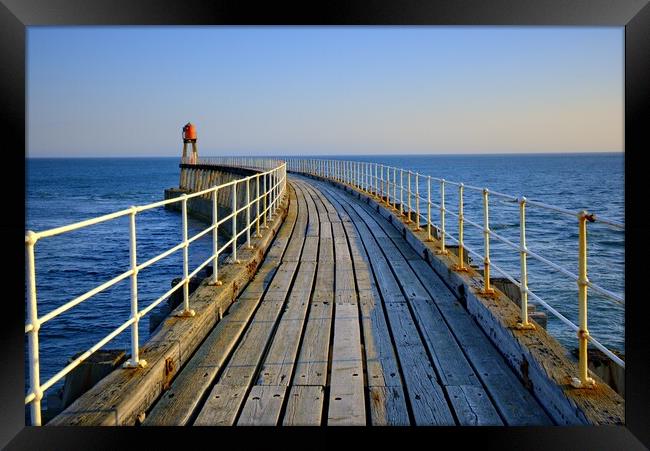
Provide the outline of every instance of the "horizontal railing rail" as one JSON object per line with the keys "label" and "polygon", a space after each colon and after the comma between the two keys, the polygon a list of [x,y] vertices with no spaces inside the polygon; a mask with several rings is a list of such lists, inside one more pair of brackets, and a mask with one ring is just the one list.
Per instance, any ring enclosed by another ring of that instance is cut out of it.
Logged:
{"label": "horizontal railing rail", "polygon": [[[404,217],[406,223],[415,223],[415,230],[420,230],[422,220],[427,230],[427,241],[432,241],[432,229],[436,229],[439,242],[438,254],[448,254],[446,242],[450,240],[458,245],[458,264],[453,268],[457,271],[467,271],[464,253],[468,253],[483,261],[483,276],[484,284],[481,294],[485,296],[494,296],[495,292],[490,283],[490,273],[493,268],[520,289],[521,300],[520,321],[517,326],[521,331],[534,328],[528,317],[528,295],[535,300],[563,323],[577,333],[579,354],[578,375],[571,383],[576,387],[593,387],[594,381],[588,376],[587,341],[591,343],[620,367],[625,368],[625,362],[590,334],[587,327],[587,293],[589,289],[618,304],[625,305],[624,297],[591,282],[587,276],[587,223],[599,223],[611,228],[625,231],[624,223],[584,211],[574,211],[541,202],[506,194],[475,186],[422,174],[404,169],[372,162],[359,161],[287,158],[287,167],[290,171],[313,175],[340,182],[356,188],[374,197]],[[576,219],[578,230],[578,275],[529,249],[526,243],[526,206],[531,206]],[[578,307],[579,325],[575,324],[546,301],[528,288],[528,277],[527,260],[529,256],[576,282],[578,286]],[[517,203],[519,212],[519,243],[514,242],[490,229],[489,204],[492,195],[507,203]],[[490,260],[490,238],[500,241],[519,253],[520,280]],[[483,224],[467,219],[464,214],[464,190],[469,190],[482,193]],[[483,251],[481,252],[466,245],[464,239],[465,223],[483,233]],[[448,185],[458,190],[458,207],[455,212],[446,207],[445,189]],[[452,236],[446,225],[447,214],[458,220],[456,236]],[[438,204],[431,197],[432,182],[439,184],[440,199]],[[426,180],[426,195],[420,193],[420,179]],[[431,212],[433,207],[438,210],[438,222],[434,223]],[[420,201],[426,205],[426,212],[421,212]]]}
{"label": "horizontal railing rail", "polygon": [[[231,262],[237,263],[237,244],[240,237],[246,233],[246,247],[251,249],[251,229],[255,229],[256,236],[261,237],[260,230],[267,227],[267,220],[272,220],[286,192],[287,170],[285,161],[268,159],[251,159],[246,162],[246,167],[257,170],[253,175],[240,178],[193,193],[187,193],[175,198],[140,206],[135,206],[109,214],[40,232],[27,231],[25,236],[27,292],[27,321],[25,326],[28,342],[30,388],[25,398],[25,404],[31,404],[31,425],[41,425],[41,401],[45,392],[95,352],[130,327],[131,331],[131,354],[123,368],[145,367],[147,362],[139,357],[138,321],[180,288],[183,292],[183,309],[178,316],[189,317],[195,316],[189,301],[189,281],[212,261],[213,269],[209,284],[220,285],[218,278],[218,258],[230,247]],[[129,244],[130,266],[128,270],[41,316],[38,313],[36,281],[35,246],[40,240],[120,218],[129,216]],[[39,328],[49,321],[127,278],[131,278],[131,317],[43,383],[40,380],[39,353]],[[136,219],[138,213],[175,203],[181,203],[182,227],[182,241],[175,246],[142,263],[138,263],[137,254]],[[183,278],[168,291],[144,308],[138,306],[138,272],[181,250],[183,251]],[[202,196],[212,198],[212,224],[192,237],[188,237],[188,200]],[[193,271],[189,273],[189,244],[212,232],[212,254]],[[225,189],[231,190],[231,212],[222,218],[218,217],[217,195]],[[218,242],[219,226],[231,222],[230,239],[219,248]],[[245,226],[238,231],[237,222],[238,216],[245,211]],[[245,202],[238,202],[237,192],[241,189],[245,190]],[[217,164],[217,159],[199,160],[196,164]],[[228,158],[219,161],[225,165],[234,165],[237,160]],[[250,184],[255,184],[255,193],[251,193]]]}

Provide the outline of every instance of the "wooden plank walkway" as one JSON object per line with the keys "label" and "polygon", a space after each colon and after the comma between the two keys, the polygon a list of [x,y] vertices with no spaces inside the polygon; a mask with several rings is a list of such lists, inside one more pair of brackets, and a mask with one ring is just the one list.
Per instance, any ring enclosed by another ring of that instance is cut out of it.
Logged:
{"label": "wooden plank walkway", "polygon": [[486,336],[439,277],[390,224],[364,202],[327,182],[291,175],[289,214],[257,274],[147,415],[143,425],[545,425],[553,424],[533,395],[525,387]]}

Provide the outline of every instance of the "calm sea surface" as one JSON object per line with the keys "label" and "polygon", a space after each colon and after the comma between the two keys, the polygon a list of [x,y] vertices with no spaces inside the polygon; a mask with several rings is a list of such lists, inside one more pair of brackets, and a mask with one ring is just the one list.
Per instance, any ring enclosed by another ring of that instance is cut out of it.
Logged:
{"label": "calm sea surface", "polygon": [[[346,157],[360,161],[374,161],[497,191],[540,201],[572,210],[585,209],[624,223],[624,154],[575,155],[410,156]],[[27,159],[26,229],[40,231],[163,199],[163,189],[178,186],[179,177],[178,158],[136,159]],[[36,244],[38,307],[40,316],[129,269],[128,221],[126,217],[41,241]],[[87,349],[130,317],[130,283],[127,279],[46,323],[40,330],[41,383],[61,370],[73,354]],[[577,219],[529,206],[527,210],[527,244],[530,249],[576,273],[577,269]],[[588,265],[590,281],[621,295],[624,291],[624,233],[597,223],[588,225]],[[158,208],[137,215],[138,261],[142,262],[176,245],[181,239],[180,213]],[[529,288],[577,324],[577,290],[575,282],[529,257]],[[589,332],[608,347],[624,352],[624,308],[590,291],[589,304]],[[139,308],[155,300],[171,287],[171,279],[182,276],[182,254],[178,252],[139,273]],[[516,243],[519,239],[519,217],[517,204],[501,202],[494,198],[490,205],[491,229]],[[491,243],[491,260],[519,279],[519,253],[493,239]],[[571,350],[576,346],[576,334],[549,313],[548,331]],[[482,225],[482,194],[465,189],[465,217]],[[190,271],[207,258],[212,247],[209,236],[190,245]],[[465,244],[480,253],[483,249],[482,232],[466,225]],[[111,349],[129,349],[130,337],[128,329],[106,346]],[[447,208],[457,212],[457,188],[449,185],[446,190]],[[140,322],[140,343],[148,339],[148,321],[146,317]],[[201,222],[190,220],[190,237],[206,226]],[[456,236],[456,218],[447,215],[448,230]],[[432,181],[432,199],[438,203],[439,185]],[[426,196],[426,180],[420,180],[420,192]],[[432,212],[434,222],[438,222],[438,211]]]}

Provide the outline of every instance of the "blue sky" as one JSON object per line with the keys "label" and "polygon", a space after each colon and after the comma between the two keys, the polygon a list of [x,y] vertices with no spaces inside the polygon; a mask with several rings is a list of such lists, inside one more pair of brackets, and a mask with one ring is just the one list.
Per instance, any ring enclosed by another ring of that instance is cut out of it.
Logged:
{"label": "blue sky", "polygon": [[617,27],[428,27],[29,27],[27,65],[28,157],[69,156],[180,156],[182,127],[188,120],[197,125],[199,155],[396,154],[623,151],[624,28]]}

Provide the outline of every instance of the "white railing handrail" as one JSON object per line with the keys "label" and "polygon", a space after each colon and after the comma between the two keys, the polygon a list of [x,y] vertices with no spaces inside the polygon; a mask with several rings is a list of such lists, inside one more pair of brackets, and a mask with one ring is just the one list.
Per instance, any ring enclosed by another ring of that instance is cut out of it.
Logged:
{"label": "white railing handrail", "polygon": [[[97,350],[131,326],[131,356],[124,366],[130,368],[146,366],[146,362],[139,357],[138,323],[141,318],[179,289],[183,287],[183,310],[179,315],[190,317],[195,315],[189,304],[189,281],[212,261],[214,267],[210,283],[218,286],[218,258],[230,245],[232,261],[237,261],[237,240],[246,232],[246,247],[251,248],[251,229],[255,226],[256,236],[260,236],[260,229],[266,228],[267,221],[272,219],[286,193],[286,182],[287,166],[285,161],[274,159],[229,159],[228,162],[236,162],[256,170],[254,174],[170,199],[130,208],[63,226],[37,232],[29,230],[25,234],[28,310],[25,332],[28,336],[29,348],[30,389],[25,398],[25,404],[31,404],[32,425],[41,425],[41,402],[44,392],[60,380]],[[130,216],[130,269],[39,317],[37,303],[35,254],[35,245],[39,240],[77,230],[125,216]],[[40,379],[38,333],[41,325],[127,278],[131,278],[131,317],[41,385]],[[183,239],[180,243],[142,263],[137,263],[136,215],[141,212],[174,203],[181,203]],[[141,310],[138,306],[138,272],[180,250],[183,250],[183,278],[163,295]],[[213,221],[211,225],[190,238],[187,233],[188,224],[187,201],[196,197],[212,198]],[[189,244],[206,235],[213,232],[213,253],[193,271],[189,273]],[[230,188],[232,201],[231,213],[222,218],[218,218],[217,196],[219,191]],[[222,247],[218,247],[218,228],[227,221],[231,221],[231,238]],[[246,225],[237,231],[237,216],[246,211]],[[245,187],[245,201],[240,207],[237,197],[238,186]],[[250,184],[254,180],[256,193],[251,197]],[[255,216],[251,218],[251,211],[254,207]]]}
{"label": "white railing handrail", "polygon": [[[521,321],[517,326],[523,330],[535,327],[528,319],[527,304],[528,294],[555,316],[579,334],[579,377],[572,382],[576,386],[593,386],[593,380],[588,377],[587,366],[586,344],[588,340],[618,365],[625,368],[625,362],[590,335],[587,328],[587,289],[590,288],[605,298],[624,305],[624,297],[599,286],[588,280],[586,266],[586,226],[588,222],[601,223],[614,229],[625,231],[624,223],[581,210],[575,211],[519,196],[514,196],[475,186],[422,174],[409,170],[367,161],[354,161],[335,159],[321,159],[287,158],[288,169],[295,172],[309,174],[340,182],[357,188],[375,197],[404,216],[407,223],[415,221],[417,231],[422,218],[426,225],[428,238],[431,242],[431,227],[439,231],[440,253],[448,254],[445,244],[446,237],[458,244],[458,263],[455,269],[461,271],[466,270],[463,253],[467,251],[484,261],[484,287],[481,293],[485,295],[493,295],[494,291],[490,286],[490,267],[495,269],[519,287],[521,295]],[[575,274],[526,247],[525,232],[525,213],[527,204],[577,219],[579,230],[579,274]],[[534,258],[568,277],[578,284],[580,325],[576,325],[527,287],[528,274],[526,262],[528,257]],[[515,243],[492,231],[489,226],[489,196],[496,196],[507,202],[517,203],[520,217],[520,243]],[[520,253],[520,281],[490,261],[490,238],[495,238]],[[463,213],[463,193],[465,189],[482,192],[484,220],[482,224],[466,219]],[[464,223],[482,231],[484,238],[484,252],[480,253],[465,244],[463,238]],[[458,210],[454,212],[445,207],[445,185],[458,187]],[[445,213],[458,219],[458,238],[452,236],[445,228]],[[440,183],[440,203],[434,203],[431,198],[431,181]],[[439,224],[433,223],[431,215],[432,205],[440,211]],[[419,192],[418,178],[427,180],[426,196]],[[426,215],[419,208],[419,201],[424,201],[427,207]],[[411,187],[414,178],[415,190]],[[413,209],[412,200],[416,203]]]}

